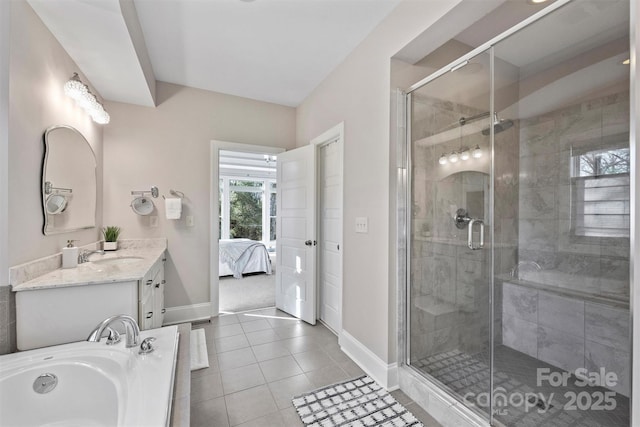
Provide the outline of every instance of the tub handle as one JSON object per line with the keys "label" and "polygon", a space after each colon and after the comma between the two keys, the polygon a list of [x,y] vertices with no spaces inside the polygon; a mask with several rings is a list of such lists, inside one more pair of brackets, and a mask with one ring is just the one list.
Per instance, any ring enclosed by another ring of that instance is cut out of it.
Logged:
{"label": "tub handle", "polygon": [[156,349],[153,346],[152,342],[156,340],[156,338],[154,337],[149,337],[144,339],[140,345],[139,355],[140,354],[147,354],[152,352]]}
{"label": "tub handle", "polygon": [[146,318],[148,319],[152,318],[153,314],[153,312],[148,312]]}

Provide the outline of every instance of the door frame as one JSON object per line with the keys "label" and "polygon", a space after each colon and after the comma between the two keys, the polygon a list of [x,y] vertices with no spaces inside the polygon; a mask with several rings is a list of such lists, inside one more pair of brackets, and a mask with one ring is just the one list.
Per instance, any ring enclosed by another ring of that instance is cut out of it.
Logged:
{"label": "door frame", "polygon": [[[310,144],[315,146],[316,158],[320,161],[319,151],[321,147],[335,141],[338,146],[338,151],[340,158],[340,191],[339,198],[340,202],[339,241],[342,247],[339,251],[340,267],[340,290],[339,313],[339,326],[336,332],[339,339],[342,334],[344,279],[344,247],[343,243],[344,229],[344,122],[341,122],[311,140]],[[322,165],[318,164],[316,175],[316,184],[315,186],[317,207],[316,236],[320,236],[321,219],[320,210],[322,207],[320,203],[321,199],[320,192],[320,173]],[[321,270],[316,267],[316,282],[318,285],[316,289],[316,309],[318,321],[320,313],[320,282],[319,277]],[[320,251],[317,251],[316,258],[316,265],[319,267]]]}
{"label": "door frame", "polygon": [[210,305],[210,316],[215,317],[219,315],[219,267],[218,263],[219,257],[219,248],[218,221],[217,208],[219,204],[218,188],[219,176],[219,154],[220,150],[234,151],[256,153],[262,153],[272,155],[276,155],[285,151],[285,149],[279,147],[247,144],[220,140],[211,140],[210,159],[210,186],[209,190],[210,198],[210,229],[209,233],[210,245],[209,273]]}

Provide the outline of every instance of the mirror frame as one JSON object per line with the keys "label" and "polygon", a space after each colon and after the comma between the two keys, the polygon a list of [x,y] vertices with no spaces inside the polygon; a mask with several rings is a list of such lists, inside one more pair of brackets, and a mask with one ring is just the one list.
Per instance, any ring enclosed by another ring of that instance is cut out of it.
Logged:
{"label": "mirror frame", "polygon": [[[41,168],[41,201],[43,216],[43,222],[42,231],[44,235],[52,235],[65,233],[92,228],[96,228],[97,216],[97,192],[98,174],[97,159],[92,146],[80,131],[69,125],[52,125],[46,129],[43,136],[44,152]],[[46,193],[45,171],[48,159],[52,149],[49,144],[48,137],[49,133],[57,129],[61,129],[63,128],[73,131],[81,137],[87,145],[93,157],[95,166],[94,171],[96,185],[95,206],[93,214],[93,225],[82,226],[57,230],[47,230],[48,220],[48,214],[46,208],[46,200],[48,195]]]}

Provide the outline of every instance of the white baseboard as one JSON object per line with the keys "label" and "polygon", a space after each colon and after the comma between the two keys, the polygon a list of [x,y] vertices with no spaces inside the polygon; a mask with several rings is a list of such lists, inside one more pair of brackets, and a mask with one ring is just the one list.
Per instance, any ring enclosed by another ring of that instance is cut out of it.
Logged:
{"label": "white baseboard", "polygon": [[167,308],[164,317],[163,326],[209,319],[211,316],[210,302],[190,305]]}
{"label": "white baseboard", "polygon": [[398,378],[398,368],[397,363],[387,364],[374,353],[355,338],[347,332],[343,330],[339,337],[339,344],[342,350],[372,378],[381,385],[391,392],[399,387]]}

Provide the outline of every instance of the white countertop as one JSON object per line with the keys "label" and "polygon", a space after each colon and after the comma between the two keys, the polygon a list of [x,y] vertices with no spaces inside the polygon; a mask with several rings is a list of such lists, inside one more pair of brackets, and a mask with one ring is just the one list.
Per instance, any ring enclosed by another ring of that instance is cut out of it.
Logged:
{"label": "white countertop", "polygon": [[[160,257],[164,256],[166,247],[150,247],[125,248],[114,251],[107,251],[104,255],[94,254],[89,257],[90,261],[79,265],[75,268],[65,269],[60,268],[13,287],[13,291],[17,292],[22,291],[52,288],[133,281],[142,279]],[[111,258],[121,258],[124,257],[138,257],[142,259],[120,264],[105,264],[90,262],[94,261]]]}

